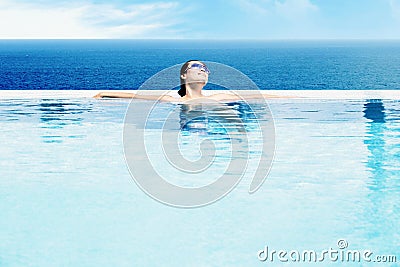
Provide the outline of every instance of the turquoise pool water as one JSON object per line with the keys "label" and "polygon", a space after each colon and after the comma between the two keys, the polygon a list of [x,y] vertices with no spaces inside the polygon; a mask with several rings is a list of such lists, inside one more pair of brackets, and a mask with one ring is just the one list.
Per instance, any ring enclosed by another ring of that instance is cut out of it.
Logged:
{"label": "turquoise pool water", "polygon": [[[2,146],[0,160],[0,266],[268,266],[302,266],[307,263],[259,261],[257,253],[266,247],[277,250],[322,250],[332,248],[338,249],[338,239],[346,239],[349,249],[370,250],[376,255],[397,255],[397,263],[340,262],[332,263],[326,260],[319,265],[364,266],[398,266],[400,259],[400,117],[399,101],[391,100],[270,100],[270,108],[274,116],[276,149],[274,161],[268,178],[255,194],[247,194],[251,178],[245,177],[231,193],[211,205],[194,209],[180,209],[164,205],[151,198],[139,189],[131,177],[124,160],[122,137],[124,117],[129,101],[119,100],[76,99],[21,99],[3,100],[0,104],[0,138]],[[185,131],[182,138],[204,134],[214,135],[219,134],[211,124],[197,123],[194,131]],[[221,158],[228,157],[223,152],[226,140],[221,137]],[[162,110],[168,111],[174,105],[166,104]]]}

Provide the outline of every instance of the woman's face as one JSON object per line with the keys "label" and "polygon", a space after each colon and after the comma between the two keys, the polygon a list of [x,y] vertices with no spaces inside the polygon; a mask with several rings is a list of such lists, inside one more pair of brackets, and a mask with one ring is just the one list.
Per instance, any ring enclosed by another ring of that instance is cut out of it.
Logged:
{"label": "woman's face", "polygon": [[201,83],[206,84],[208,81],[208,76],[209,72],[208,69],[205,64],[199,61],[190,61],[186,71],[182,76],[182,79],[185,79],[186,84],[191,83]]}

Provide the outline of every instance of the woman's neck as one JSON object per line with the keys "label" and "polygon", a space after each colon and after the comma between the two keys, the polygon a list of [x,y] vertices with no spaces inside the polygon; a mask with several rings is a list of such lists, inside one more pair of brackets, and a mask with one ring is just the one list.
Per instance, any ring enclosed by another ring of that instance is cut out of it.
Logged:
{"label": "woman's neck", "polygon": [[203,97],[204,96],[202,93],[202,89],[204,86],[204,84],[202,83],[189,83],[191,84],[186,84],[186,98],[190,99],[195,98]]}

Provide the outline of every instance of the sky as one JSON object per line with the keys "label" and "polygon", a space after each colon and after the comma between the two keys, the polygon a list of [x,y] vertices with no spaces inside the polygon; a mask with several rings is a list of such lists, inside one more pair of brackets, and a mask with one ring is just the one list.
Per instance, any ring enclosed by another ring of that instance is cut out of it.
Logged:
{"label": "sky", "polygon": [[245,0],[157,1],[121,0],[112,2],[100,0],[71,1],[35,0],[0,0],[0,39],[259,39],[263,40],[300,39],[400,39],[400,0]]}

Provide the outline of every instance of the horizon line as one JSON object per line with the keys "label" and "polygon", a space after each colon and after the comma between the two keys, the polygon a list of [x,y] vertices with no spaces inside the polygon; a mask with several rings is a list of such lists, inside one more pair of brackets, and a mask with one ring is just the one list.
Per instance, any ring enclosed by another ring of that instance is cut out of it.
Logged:
{"label": "horizon line", "polygon": [[0,38],[0,41],[38,41],[42,40],[57,41],[63,41],[83,40],[88,41],[92,40],[116,41],[400,41],[400,38],[274,38],[268,39],[246,38]]}

